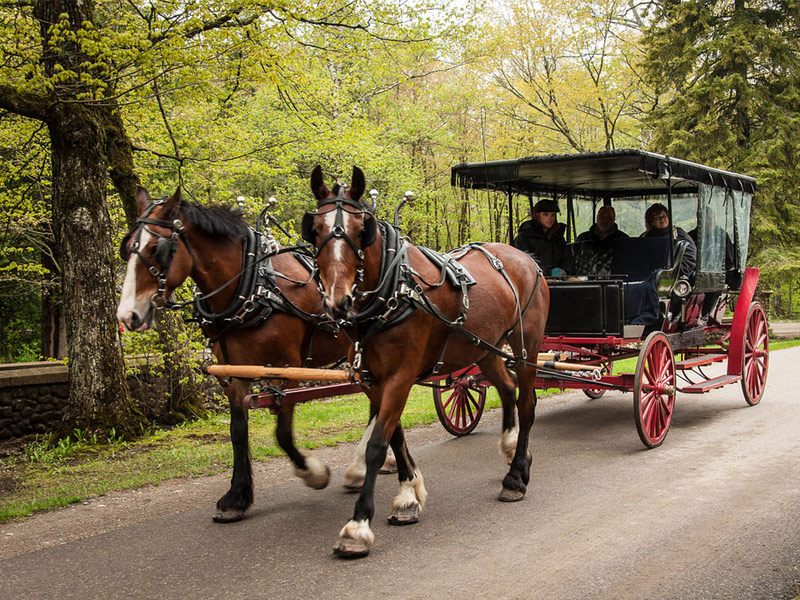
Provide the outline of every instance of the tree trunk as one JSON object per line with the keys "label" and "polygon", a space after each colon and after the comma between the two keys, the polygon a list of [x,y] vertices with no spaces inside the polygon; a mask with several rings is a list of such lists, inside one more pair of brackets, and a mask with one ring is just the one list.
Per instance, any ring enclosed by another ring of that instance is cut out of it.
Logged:
{"label": "tree trunk", "polygon": [[132,437],[139,433],[142,416],[132,402],[126,381],[118,325],[115,318],[115,277],[109,243],[111,236],[110,218],[106,206],[107,166],[102,110],[77,104],[60,104],[57,113],[49,124],[52,158],[54,232],[62,271],[62,297],[67,329],[70,387],[68,410],[65,419],[67,428],[79,427],[89,432],[105,432],[113,428],[119,436]]}

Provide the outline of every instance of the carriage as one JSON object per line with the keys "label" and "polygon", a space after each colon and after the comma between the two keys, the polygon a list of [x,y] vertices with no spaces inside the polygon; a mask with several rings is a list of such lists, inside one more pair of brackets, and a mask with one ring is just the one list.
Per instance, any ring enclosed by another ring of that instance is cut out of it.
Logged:
{"label": "carriage", "polygon": [[[632,393],[635,422],[642,443],[650,448],[660,445],[669,431],[676,393],[699,394],[730,384],[740,384],[747,404],[756,405],[763,395],[768,369],[768,328],[765,310],[754,298],[759,270],[746,267],[750,211],[756,181],[752,178],[645,151],[621,150],[583,154],[546,156],[459,165],[452,168],[452,184],[470,190],[487,190],[507,194],[509,218],[508,237],[512,240],[520,203],[514,197],[526,198],[532,212],[535,198],[551,198],[563,206],[575,269],[571,277],[549,279],[551,302],[542,350],[563,365],[560,370],[539,367],[538,388],[579,389],[593,399],[612,389]],[[590,242],[575,242],[576,233],[589,228],[600,204],[616,206],[617,224],[634,235],[641,231],[644,208],[662,201],[669,211],[670,223],[690,229],[697,246],[696,267],[688,274],[682,264],[686,259],[686,241],[667,238],[630,237],[600,249]],[[436,389],[435,399],[442,424],[456,436],[472,430],[480,418],[486,389],[476,368],[446,380],[447,389]],[[615,362],[636,358],[634,369],[614,370]]]}

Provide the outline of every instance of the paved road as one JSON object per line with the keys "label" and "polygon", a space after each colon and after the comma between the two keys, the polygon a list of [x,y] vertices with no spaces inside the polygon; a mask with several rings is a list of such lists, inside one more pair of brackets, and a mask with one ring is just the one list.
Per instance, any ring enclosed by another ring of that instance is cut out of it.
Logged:
{"label": "paved road", "polygon": [[[94,523],[108,518],[99,502],[60,513],[83,515],[83,532],[38,528],[48,540],[26,540],[40,549],[23,553],[25,537],[40,523],[58,520],[59,512],[0,530],[0,544],[11,543],[0,566],[0,598],[391,598],[702,599],[775,599],[800,595],[800,412],[798,403],[800,348],[773,353],[768,390],[760,406],[747,408],[736,385],[702,396],[679,395],[672,428],[662,448],[646,451],[639,443],[631,413],[631,396],[617,393],[590,402],[577,392],[543,399],[533,434],[534,470],[528,497],[519,504],[502,504],[495,500],[505,468],[496,451],[499,430],[497,413],[488,414],[474,434],[455,440],[434,429],[415,436],[414,454],[423,470],[430,497],[420,525],[392,528],[384,522],[396,485],[393,477],[381,476],[377,497],[376,546],[367,560],[344,562],[330,557],[336,534],[351,514],[354,497],[341,493],[342,468],[335,469],[333,486],[317,493],[282,475],[262,484],[252,515],[241,523],[223,526],[210,522],[211,503],[165,502],[158,497],[193,485],[189,481],[140,494],[135,519],[93,530]],[[211,501],[226,487],[225,478],[212,478]]]}

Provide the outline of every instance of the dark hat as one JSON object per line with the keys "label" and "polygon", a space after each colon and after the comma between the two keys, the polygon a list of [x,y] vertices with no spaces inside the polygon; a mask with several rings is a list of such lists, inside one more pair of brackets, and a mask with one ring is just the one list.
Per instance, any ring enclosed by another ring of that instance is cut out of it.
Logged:
{"label": "dark hat", "polygon": [[534,207],[534,212],[550,212],[561,213],[557,202],[553,200],[545,199],[538,201]]}

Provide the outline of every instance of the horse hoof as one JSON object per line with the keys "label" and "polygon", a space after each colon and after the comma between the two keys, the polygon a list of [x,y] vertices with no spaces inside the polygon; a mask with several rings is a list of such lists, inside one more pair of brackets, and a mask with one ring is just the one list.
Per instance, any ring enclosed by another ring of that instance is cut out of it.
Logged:
{"label": "horse hoof", "polygon": [[525,497],[525,493],[518,490],[512,490],[507,488],[503,488],[498,498],[499,501],[506,502],[516,502],[520,501]]}
{"label": "horse hoof", "polygon": [[358,493],[362,489],[365,479],[364,474],[353,474],[345,473],[345,480],[343,486],[346,492],[351,493]]}
{"label": "horse hoof", "polygon": [[388,518],[388,522],[390,525],[401,526],[418,523],[420,519],[419,516],[419,504],[414,504],[404,508],[395,508]]}
{"label": "horse hoof", "polygon": [[349,559],[366,557],[369,554],[370,550],[369,546],[364,541],[351,538],[341,538],[334,547],[333,552],[336,557]]}
{"label": "horse hoof", "polygon": [[235,510],[218,510],[216,514],[213,518],[213,522],[218,523],[230,523],[240,521],[244,518],[245,511]]}

